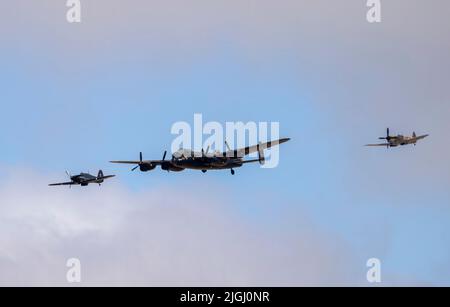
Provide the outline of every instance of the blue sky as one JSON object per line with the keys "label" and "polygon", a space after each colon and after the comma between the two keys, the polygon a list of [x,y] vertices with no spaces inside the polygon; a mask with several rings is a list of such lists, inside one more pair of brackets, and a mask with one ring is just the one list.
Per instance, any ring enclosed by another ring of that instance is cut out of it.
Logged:
{"label": "blue sky", "polygon": [[[32,172],[45,182],[64,179],[64,170],[96,172],[98,168],[118,175],[116,184],[130,193],[146,193],[147,188],[158,194],[168,189],[174,193],[190,193],[204,201],[224,201],[228,212],[253,229],[301,240],[324,246],[326,253],[316,279],[304,279],[306,283],[365,283],[366,259],[377,257],[381,259],[386,283],[448,285],[450,280],[449,174],[448,115],[450,111],[448,86],[450,58],[447,20],[443,13],[448,5],[445,1],[419,2],[412,10],[409,0],[383,4],[383,23],[371,25],[365,21],[366,7],[358,1],[349,1],[344,5],[323,1],[286,1],[285,5],[272,1],[226,4],[222,1],[208,4],[180,3],[173,8],[161,2],[133,1],[126,5],[119,1],[104,3],[83,3],[83,23],[70,25],[64,21],[65,8],[45,0],[41,6],[29,0],[4,4],[2,10],[13,12],[0,25],[12,31],[1,33],[4,44],[0,53],[2,97],[0,166],[5,169],[4,183],[17,172]],[[107,164],[112,159],[137,159],[140,150],[147,159],[160,159],[174,138],[169,131],[175,121],[193,122],[193,113],[202,113],[204,121],[280,121],[280,135],[293,138],[281,148],[280,166],[267,170],[248,164],[231,177],[228,172],[198,172],[166,173],[158,170],[148,173],[131,173],[128,168]],[[388,125],[394,133],[430,133],[431,137],[414,147],[385,150],[362,147],[383,134]],[[331,267],[337,258],[348,275],[328,279],[327,262]],[[282,246],[293,242],[280,240],[280,258],[296,256]],[[309,261],[299,257],[293,271],[301,273]],[[304,282],[289,275],[287,282],[294,285]],[[319,232],[309,236],[300,233],[310,231],[308,224]],[[269,277],[266,283],[279,282],[279,276]],[[346,253],[333,255],[342,248]]]}

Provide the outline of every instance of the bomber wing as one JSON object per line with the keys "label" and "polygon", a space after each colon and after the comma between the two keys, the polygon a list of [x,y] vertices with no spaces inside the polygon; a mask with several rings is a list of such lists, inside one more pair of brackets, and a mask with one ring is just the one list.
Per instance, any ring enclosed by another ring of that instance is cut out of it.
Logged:
{"label": "bomber wing", "polygon": [[241,158],[252,153],[256,152],[260,149],[267,149],[281,144],[286,142],[290,140],[290,138],[283,138],[281,139],[267,142],[256,145],[251,146],[234,150],[227,150],[229,151],[223,153],[222,155],[228,157]]}
{"label": "bomber wing", "polygon": [[390,146],[390,144],[388,143],[384,143],[382,144],[368,144],[364,146]]}
{"label": "bomber wing", "polygon": [[138,165],[145,164],[160,165],[165,162],[165,159],[167,152],[166,150],[163,155],[163,159],[161,160],[143,160],[143,155],[141,151],[139,155],[140,156],[140,160],[131,160],[114,161],[110,161],[110,163],[127,164],[131,164]]}
{"label": "bomber wing", "polygon": [[142,164],[151,164],[158,165],[163,163],[165,161],[161,160],[145,160],[141,161],[110,161],[110,163],[125,164],[137,164],[135,165]]}

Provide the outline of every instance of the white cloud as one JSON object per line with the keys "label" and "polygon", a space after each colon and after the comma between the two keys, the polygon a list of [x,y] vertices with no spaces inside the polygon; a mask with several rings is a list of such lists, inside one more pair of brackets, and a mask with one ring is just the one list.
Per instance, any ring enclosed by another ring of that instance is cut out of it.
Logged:
{"label": "white cloud", "polygon": [[7,284],[65,284],[66,260],[73,257],[80,258],[82,265],[82,280],[88,284],[116,285],[120,284],[173,285],[278,285],[333,284],[356,282],[353,274],[357,265],[336,237],[329,236],[317,229],[302,216],[283,218],[285,225],[267,225],[263,222],[247,221],[224,202],[208,202],[216,191],[209,191],[202,194],[185,187],[167,187],[132,193],[115,181],[100,187],[95,186],[67,188],[51,188],[46,186],[47,178],[28,172],[16,172],[13,176],[9,176],[0,184],[0,282]]}

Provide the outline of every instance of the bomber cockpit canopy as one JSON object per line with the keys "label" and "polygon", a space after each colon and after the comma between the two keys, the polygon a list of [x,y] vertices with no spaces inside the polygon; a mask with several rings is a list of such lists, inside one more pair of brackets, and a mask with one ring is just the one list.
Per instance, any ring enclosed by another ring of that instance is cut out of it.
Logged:
{"label": "bomber cockpit canopy", "polygon": [[174,152],[172,156],[176,159],[184,159],[189,158],[194,156],[194,152],[192,150],[186,149],[181,148],[175,152]]}
{"label": "bomber cockpit canopy", "polygon": [[[185,159],[195,157],[202,157],[202,152],[201,151],[197,152],[190,149],[185,149],[182,148],[173,153],[173,158],[178,159]],[[218,151],[211,152],[210,150],[209,152],[203,151],[203,156],[210,157],[217,157],[222,156],[222,152]]]}

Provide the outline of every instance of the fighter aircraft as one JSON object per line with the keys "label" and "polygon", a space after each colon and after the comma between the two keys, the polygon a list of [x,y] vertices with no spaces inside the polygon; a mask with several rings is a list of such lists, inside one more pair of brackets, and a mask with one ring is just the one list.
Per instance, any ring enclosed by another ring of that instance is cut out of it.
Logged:
{"label": "fighter aircraft", "polygon": [[99,184],[99,186],[105,181],[103,180],[110,178],[115,177],[115,175],[112,175],[104,176],[102,170],[99,170],[98,175],[94,176],[88,173],[82,173],[78,175],[72,176],[70,174],[67,170],[66,173],[69,177],[71,181],[69,182],[57,183],[53,184],[49,184],[49,186],[55,186],[66,185],[70,186],[75,185],[87,186],[91,183]]}
{"label": "fighter aircraft", "polygon": [[[264,150],[277,145],[281,144],[290,140],[289,138],[283,138],[278,140],[263,143],[235,150],[231,150],[227,142],[225,142],[228,151],[222,153],[218,152],[208,154],[209,148],[197,153],[191,150],[181,149],[174,153],[170,160],[165,160],[167,151],[164,152],[162,160],[144,160],[141,152],[139,161],[110,161],[111,163],[130,164],[137,165],[131,170],[133,171],[139,168],[143,173],[154,169],[160,165],[162,170],[178,172],[187,169],[200,170],[204,173],[208,170],[215,170],[230,169],[232,175],[235,174],[234,168],[238,168],[247,163],[258,162],[264,165]],[[258,159],[244,160],[242,157],[258,151]]]}
{"label": "fighter aircraft", "polygon": [[390,132],[388,127],[386,137],[380,137],[378,138],[384,140],[388,141],[386,143],[378,144],[368,144],[364,146],[386,146],[387,148],[400,146],[412,144],[415,146],[418,140],[424,139],[429,134],[417,136],[415,132],[414,131],[411,137],[407,136],[400,135],[394,136],[390,136]]}

